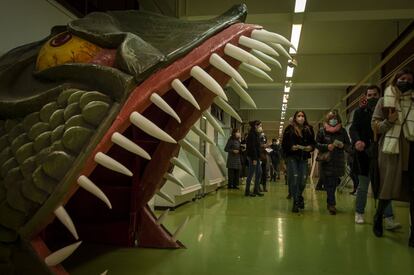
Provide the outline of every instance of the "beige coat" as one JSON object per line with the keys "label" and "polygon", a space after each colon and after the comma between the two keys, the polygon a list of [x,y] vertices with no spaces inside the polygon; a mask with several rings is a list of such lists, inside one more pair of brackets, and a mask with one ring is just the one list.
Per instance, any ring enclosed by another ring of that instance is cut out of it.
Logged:
{"label": "beige coat", "polygon": [[384,134],[394,125],[387,120],[386,121],[386,116],[383,111],[384,99],[381,98],[375,108],[372,119],[372,126],[377,128],[378,134],[382,134],[382,135],[379,141],[379,163],[380,185],[380,192],[379,199],[388,199],[402,201],[410,201],[412,194],[411,186],[414,184],[409,182],[407,173],[409,161],[410,143],[405,137],[402,132],[400,136],[400,154],[384,154],[382,151],[382,147],[384,140]]}

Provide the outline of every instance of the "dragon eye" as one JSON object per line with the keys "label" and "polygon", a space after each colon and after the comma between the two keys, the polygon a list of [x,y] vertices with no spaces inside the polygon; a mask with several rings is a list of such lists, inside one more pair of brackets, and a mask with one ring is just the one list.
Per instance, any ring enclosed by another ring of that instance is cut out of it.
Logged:
{"label": "dragon eye", "polygon": [[53,47],[57,47],[62,45],[69,41],[72,37],[72,36],[69,32],[65,32],[60,34],[59,34],[52,39],[49,44]]}
{"label": "dragon eye", "polygon": [[67,32],[63,32],[53,37],[43,45],[38,54],[36,65],[36,70],[41,71],[53,67],[67,63],[89,63],[103,49],[98,46],[86,40]]}

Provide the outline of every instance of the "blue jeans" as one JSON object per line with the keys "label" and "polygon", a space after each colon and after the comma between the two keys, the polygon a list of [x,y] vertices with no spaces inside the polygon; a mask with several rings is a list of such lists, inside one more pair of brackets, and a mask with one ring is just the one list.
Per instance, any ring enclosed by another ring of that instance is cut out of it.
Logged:
{"label": "blue jeans", "polygon": [[336,189],[340,182],[340,178],[336,177],[325,177],[324,180],[325,189],[327,193],[327,205],[330,206],[335,206],[336,204],[336,199],[335,195]]}
{"label": "blue jeans", "polygon": [[295,202],[298,202],[302,197],[302,195],[306,185],[307,171],[307,160],[300,160],[293,158],[287,158],[288,177],[289,191]]}
{"label": "blue jeans", "polygon": [[248,173],[248,175],[246,181],[246,186],[245,193],[246,195],[250,193],[250,184],[253,177],[253,175],[255,175],[254,190],[253,192],[255,193],[259,193],[260,188],[259,187],[262,173],[261,164],[259,160],[258,159],[256,165],[253,165],[253,160],[251,160],[248,156],[247,158],[249,164]]}
{"label": "blue jeans", "polygon": [[[370,181],[369,177],[361,175],[358,175],[359,183],[356,196],[356,212],[360,214],[364,214],[367,200],[367,195]],[[394,216],[393,213],[392,205],[390,202],[384,210],[384,216],[386,217],[390,217]]]}

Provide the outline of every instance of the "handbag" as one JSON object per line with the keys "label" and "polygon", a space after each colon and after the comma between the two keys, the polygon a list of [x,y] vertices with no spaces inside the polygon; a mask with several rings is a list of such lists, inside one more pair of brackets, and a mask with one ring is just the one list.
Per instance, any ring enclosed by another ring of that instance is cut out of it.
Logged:
{"label": "handbag", "polygon": [[316,158],[316,161],[321,162],[326,162],[330,161],[331,157],[331,152],[329,151],[325,152],[318,152],[318,154]]}

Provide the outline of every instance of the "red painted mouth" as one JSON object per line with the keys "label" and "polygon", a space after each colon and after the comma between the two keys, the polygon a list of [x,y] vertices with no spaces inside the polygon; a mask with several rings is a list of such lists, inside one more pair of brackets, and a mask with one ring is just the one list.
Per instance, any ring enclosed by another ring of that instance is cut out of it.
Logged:
{"label": "red painted mouth", "polygon": [[[231,26],[207,40],[188,54],[168,66],[156,72],[134,89],[111,125],[84,164],[78,177],[84,176],[90,180],[105,194],[113,209],[110,209],[97,198],[74,182],[70,191],[61,203],[69,214],[82,241],[133,247],[137,245],[143,247],[174,248],[185,247],[163,225],[157,223],[157,219],[147,205],[148,201],[161,189],[165,182],[164,175],[173,169],[170,159],[178,155],[179,144],[162,141],[146,133],[131,122],[130,115],[136,112],[151,121],[176,141],[182,140],[201,116],[211,105],[216,95],[190,75],[192,67],[198,66],[215,79],[223,88],[231,77],[209,64],[209,58],[215,52],[235,69],[240,65],[239,61],[224,54],[224,48],[228,42],[236,46],[241,35],[249,37],[252,31],[261,27],[240,23]],[[54,217],[50,216],[49,225],[42,229],[32,240],[31,244],[41,258],[45,259],[50,253],[73,242],[73,237],[59,221],[51,222]],[[129,152],[112,141],[114,133],[119,133],[141,147],[151,156],[151,161]],[[132,177],[113,171],[97,164],[96,155],[105,154],[118,162],[131,172]],[[174,79],[179,79],[192,94],[198,103],[201,110],[196,109],[192,104],[178,95],[171,85]],[[151,100],[152,93],[158,94],[179,116],[181,123],[157,107]],[[58,264],[50,268],[56,274],[66,274],[62,266]]]}

